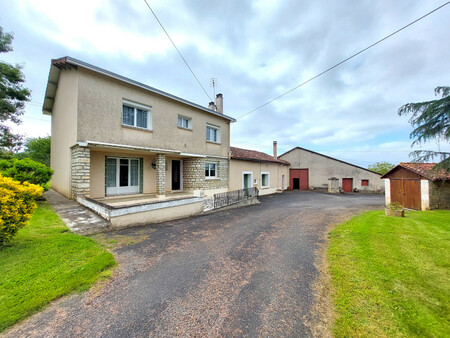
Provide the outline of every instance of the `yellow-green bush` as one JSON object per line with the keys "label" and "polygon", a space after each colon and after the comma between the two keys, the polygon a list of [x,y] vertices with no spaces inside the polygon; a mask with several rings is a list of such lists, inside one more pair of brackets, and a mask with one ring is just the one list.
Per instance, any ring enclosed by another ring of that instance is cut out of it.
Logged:
{"label": "yellow-green bush", "polygon": [[2,245],[11,239],[17,232],[21,228],[25,226],[35,210],[37,206],[35,202],[35,199],[41,196],[44,189],[38,185],[37,185],[26,182],[21,183],[10,178],[0,175],[0,245]]}

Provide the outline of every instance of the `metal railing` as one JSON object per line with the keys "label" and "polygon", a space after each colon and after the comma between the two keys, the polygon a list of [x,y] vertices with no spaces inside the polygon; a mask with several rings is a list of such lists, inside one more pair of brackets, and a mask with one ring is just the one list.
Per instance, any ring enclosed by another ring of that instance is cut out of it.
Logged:
{"label": "metal railing", "polygon": [[234,204],[240,201],[254,197],[258,197],[260,191],[255,187],[222,193],[214,194],[214,209]]}

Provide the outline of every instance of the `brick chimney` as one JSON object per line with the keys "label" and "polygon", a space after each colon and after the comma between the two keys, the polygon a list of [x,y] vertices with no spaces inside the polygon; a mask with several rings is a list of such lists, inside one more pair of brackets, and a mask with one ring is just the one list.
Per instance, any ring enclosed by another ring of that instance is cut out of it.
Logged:
{"label": "brick chimney", "polygon": [[216,110],[216,106],[215,106],[214,102],[210,102],[208,108],[211,110],[215,111]]}
{"label": "brick chimney", "polygon": [[277,141],[273,141],[273,156],[276,160],[277,158]]}
{"label": "brick chimney", "polygon": [[223,114],[223,95],[220,93],[216,95],[216,109],[219,113]]}

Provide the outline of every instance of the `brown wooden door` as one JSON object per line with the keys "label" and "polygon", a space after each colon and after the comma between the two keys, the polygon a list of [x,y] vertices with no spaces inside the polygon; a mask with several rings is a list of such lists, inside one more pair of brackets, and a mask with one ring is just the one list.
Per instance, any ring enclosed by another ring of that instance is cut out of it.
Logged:
{"label": "brown wooden door", "polygon": [[390,179],[391,202],[393,202],[401,205],[405,208],[419,210],[421,209],[421,188],[419,179]]}
{"label": "brown wooden door", "polygon": [[294,189],[307,190],[309,189],[309,174],[308,169],[290,169],[290,189]]}
{"label": "brown wooden door", "polygon": [[343,178],[342,181],[342,187],[343,191],[348,192],[352,192],[353,188],[353,179],[351,178]]}

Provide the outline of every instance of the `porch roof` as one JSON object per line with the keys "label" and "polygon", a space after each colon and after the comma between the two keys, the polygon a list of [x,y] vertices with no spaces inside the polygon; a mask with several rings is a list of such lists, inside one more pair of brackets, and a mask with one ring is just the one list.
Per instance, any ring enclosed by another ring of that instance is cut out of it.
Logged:
{"label": "porch roof", "polygon": [[[77,142],[78,146],[94,148],[120,149],[122,150],[148,152],[152,153],[169,154],[178,155],[184,157],[194,157],[205,158],[209,156],[207,155],[201,154],[187,153],[177,150],[166,149],[146,147],[130,145],[118,144],[109,143],[94,141],[86,141],[82,142]],[[220,156],[212,155],[212,157],[219,158],[223,158]],[[224,158],[228,157],[223,157]]]}

